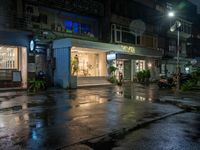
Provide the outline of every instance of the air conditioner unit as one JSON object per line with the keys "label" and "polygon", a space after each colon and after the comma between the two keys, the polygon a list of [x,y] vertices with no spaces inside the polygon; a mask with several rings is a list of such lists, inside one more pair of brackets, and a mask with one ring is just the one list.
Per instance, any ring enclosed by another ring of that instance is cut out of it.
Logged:
{"label": "air conditioner unit", "polygon": [[34,16],[39,16],[39,11],[38,7],[31,5],[26,5],[25,10],[26,14],[27,14]]}

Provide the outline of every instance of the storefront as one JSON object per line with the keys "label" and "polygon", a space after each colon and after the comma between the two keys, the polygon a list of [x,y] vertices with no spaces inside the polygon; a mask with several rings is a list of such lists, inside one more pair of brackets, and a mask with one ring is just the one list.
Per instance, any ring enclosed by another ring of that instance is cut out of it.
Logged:
{"label": "storefront", "polygon": [[27,50],[25,47],[21,47],[5,45],[0,45],[0,88],[6,88],[17,87],[26,88],[27,86]]}
{"label": "storefront", "polygon": [[63,87],[64,88],[68,88],[84,85],[96,85],[110,83],[106,80],[109,76],[109,67],[112,66],[116,67],[115,75],[118,80],[120,74],[122,75],[124,80],[132,81],[137,72],[147,69],[151,69],[152,77],[155,78],[159,73],[158,66],[156,62],[162,57],[162,52],[155,50],[144,49],[136,47],[96,42],[74,39],[70,38],[66,38],[53,41],[53,46],[55,62],[54,79],[54,85]]}
{"label": "storefront", "polygon": [[139,71],[148,70],[150,71],[151,75],[151,80],[153,80],[158,79],[160,71],[159,64],[160,59],[161,61],[161,52],[160,55],[158,51],[157,55],[144,55],[146,54],[144,51],[143,55],[139,55],[138,52],[139,51],[140,53],[140,48],[136,49],[134,53],[130,53],[128,54],[124,52],[112,52],[107,54],[107,59],[110,66],[113,66],[117,68],[115,72],[115,75],[117,79],[117,81],[122,73],[123,77],[123,80],[126,81],[134,81],[136,78],[136,76]]}
{"label": "storefront", "polygon": [[31,35],[32,34],[28,32],[16,31],[11,32],[7,31],[0,31],[0,89],[5,89],[10,88],[8,89],[18,88],[23,89],[27,88],[28,69],[28,49]]}
{"label": "storefront", "polygon": [[113,51],[121,51],[120,47],[116,45],[112,44],[97,42],[82,40],[74,39],[70,38],[66,38],[66,39],[55,40],[53,43],[54,55],[55,60],[54,81],[54,85],[56,86],[60,86],[64,88],[69,88],[78,86],[97,85],[102,85],[109,84],[111,83],[107,81],[108,73],[108,65],[106,57],[108,52]]}
{"label": "storefront", "polygon": [[107,75],[106,60],[106,53],[101,50],[88,48],[74,47],[72,47],[71,50],[71,74],[73,75],[77,75],[77,77],[104,77]]}

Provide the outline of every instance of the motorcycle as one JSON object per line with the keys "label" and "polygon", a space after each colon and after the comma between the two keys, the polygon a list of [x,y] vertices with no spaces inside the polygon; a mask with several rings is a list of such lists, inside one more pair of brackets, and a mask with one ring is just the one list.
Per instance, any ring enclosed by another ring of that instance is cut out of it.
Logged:
{"label": "motorcycle", "polygon": [[175,87],[175,82],[174,77],[161,76],[158,82],[158,87],[161,88],[170,88]]}
{"label": "motorcycle", "polygon": [[[177,84],[177,77],[175,74],[170,77],[165,76],[161,76],[158,82],[159,89],[160,88],[171,88],[176,86]],[[187,82],[187,81],[191,79],[191,75],[189,74],[184,74],[180,73],[179,83],[180,81],[180,86]]]}

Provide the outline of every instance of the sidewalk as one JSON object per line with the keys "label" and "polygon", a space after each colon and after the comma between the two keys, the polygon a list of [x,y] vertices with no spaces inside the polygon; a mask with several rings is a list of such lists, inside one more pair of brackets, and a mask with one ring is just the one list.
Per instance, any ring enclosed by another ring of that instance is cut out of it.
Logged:
{"label": "sidewalk", "polygon": [[194,110],[200,110],[200,91],[193,91],[189,92],[181,92],[179,96],[173,95],[160,96],[159,100],[161,101],[159,102],[174,104],[172,105],[177,105],[177,106],[185,109]]}

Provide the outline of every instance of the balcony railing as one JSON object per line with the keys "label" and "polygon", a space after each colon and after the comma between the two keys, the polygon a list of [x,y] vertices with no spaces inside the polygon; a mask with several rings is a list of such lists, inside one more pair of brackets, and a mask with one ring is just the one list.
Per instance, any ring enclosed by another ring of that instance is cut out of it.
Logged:
{"label": "balcony railing", "polygon": [[14,29],[27,30],[28,18],[29,17],[17,17],[16,13],[7,13],[5,14],[0,14],[0,18],[1,22],[0,23],[0,28],[3,29]]}
{"label": "balcony railing", "polygon": [[37,35],[39,38],[43,38],[47,40],[58,38],[63,37],[61,38],[68,37],[77,38],[90,40],[97,41],[98,39],[95,35],[87,33],[77,33],[75,34],[71,33],[67,33],[65,29],[54,25],[54,26],[32,21],[31,16],[29,15],[22,17],[17,17],[16,13],[9,13],[5,14],[0,14],[0,21],[1,19],[0,26],[0,30],[11,30],[30,31],[34,31]]}
{"label": "balcony railing", "polygon": [[[165,51],[164,55],[170,57],[176,57],[177,55],[176,51]],[[179,56],[182,57],[186,57],[188,55],[185,53],[180,53]]]}
{"label": "balcony railing", "polygon": [[45,6],[51,8],[56,8],[62,10],[73,12],[80,12],[82,13],[95,15],[99,16],[103,16],[104,14],[104,5],[101,3],[96,1],[90,0],[75,0],[71,1],[61,0],[24,0],[27,2],[33,4]]}

